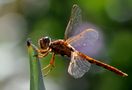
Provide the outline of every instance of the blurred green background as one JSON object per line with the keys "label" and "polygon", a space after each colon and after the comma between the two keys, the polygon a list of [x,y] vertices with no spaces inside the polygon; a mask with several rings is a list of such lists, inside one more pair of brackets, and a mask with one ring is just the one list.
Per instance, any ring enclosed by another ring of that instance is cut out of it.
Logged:
{"label": "blurred green background", "polygon": [[[71,11],[72,5],[76,3],[79,5],[82,10],[84,21],[87,21],[95,25],[100,28],[102,33],[103,33],[105,42],[105,46],[107,49],[108,58],[110,59],[109,64],[115,66],[128,74],[130,76],[124,78],[114,74],[104,69],[103,72],[93,73],[87,73],[83,77],[79,79],[75,79],[68,74],[67,70],[69,61],[62,57],[56,56],[56,66],[54,70],[45,78],[45,87],[49,90],[132,90],[132,82],[131,84],[132,78],[132,48],[132,0],[62,0],[4,0],[0,0],[0,90],[29,90],[29,62],[28,58],[26,45],[25,43],[27,38],[31,38],[34,44],[37,45],[37,40],[44,36],[49,36],[54,39],[63,39],[64,35],[65,29],[67,25]],[[41,61],[42,67],[49,63],[51,55],[49,55]]]}

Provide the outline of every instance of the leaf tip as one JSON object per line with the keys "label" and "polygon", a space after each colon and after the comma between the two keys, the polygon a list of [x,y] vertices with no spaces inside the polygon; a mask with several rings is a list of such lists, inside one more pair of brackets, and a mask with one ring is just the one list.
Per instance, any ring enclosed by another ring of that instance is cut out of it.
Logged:
{"label": "leaf tip", "polygon": [[26,42],[28,47],[31,46],[31,39],[29,37]]}

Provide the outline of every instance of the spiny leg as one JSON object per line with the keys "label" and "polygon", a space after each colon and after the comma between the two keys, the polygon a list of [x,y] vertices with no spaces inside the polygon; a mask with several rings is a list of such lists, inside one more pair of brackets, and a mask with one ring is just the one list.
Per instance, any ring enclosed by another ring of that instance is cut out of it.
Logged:
{"label": "spiny leg", "polygon": [[38,56],[40,58],[42,58],[48,55],[50,53],[48,52],[47,52],[43,54],[41,53],[39,53]]}
{"label": "spiny leg", "polygon": [[37,51],[40,53],[45,53],[51,49],[48,48],[46,49],[38,49]]}
{"label": "spiny leg", "polygon": [[45,67],[42,69],[42,71],[48,69],[48,71],[43,75],[46,76],[52,71],[55,66],[55,52],[54,54],[53,52],[52,57],[49,64]]}
{"label": "spiny leg", "polygon": [[38,56],[39,58],[43,58],[43,57],[47,56],[50,51],[49,47],[48,49],[38,49],[37,52],[39,53]]}

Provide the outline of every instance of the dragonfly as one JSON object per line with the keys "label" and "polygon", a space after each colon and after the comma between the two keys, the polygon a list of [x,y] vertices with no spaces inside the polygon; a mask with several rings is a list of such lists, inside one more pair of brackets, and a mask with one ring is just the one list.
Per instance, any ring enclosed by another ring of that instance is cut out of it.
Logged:
{"label": "dragonfly", "polygon": [[[82,23],[82,19],[81,10],[79,6],[75,4],[74,4],[72,8],[71,13],[70,19],[66,28],[65,33],[64,39],[52,40],[51,39],[51,38],[47,36],[43,37],[38,40],[39,48],[38,50],[37,50],[39,54],[38,55],[39,58],[42,58],[46,56],[50,53],[52,53],[52,55],[51,59],[49,63],[46,67],[42,68],[42,70],[46,70],[47,68],[47,73],[45,73],[45,76],[48,75],[49,72],[51,72],[55,65],[55,56],[58,55],[65,56],[70,58],[70,62],[68,68],[68,72],[72,77],[76,78],[80,78],[87,72],[88,72],[91,66],[91,64],[95,64],[96,65],[104,68],[117,74],[118,75],[122,76],[124,77],[129,75],[116,68],[110,65],[95,59],[87,55],[80,51],[75,48],[77,45],[81,46],[80,48],[86,47],[89,45],[91,45],[98,39],[99,35],[97,31],[93,28],[87,28],[83,30],[79,31],[81,32],[76,32],[76,27],[80,26]],[[86,49],[85,49],[86,51],[88,50]]]}

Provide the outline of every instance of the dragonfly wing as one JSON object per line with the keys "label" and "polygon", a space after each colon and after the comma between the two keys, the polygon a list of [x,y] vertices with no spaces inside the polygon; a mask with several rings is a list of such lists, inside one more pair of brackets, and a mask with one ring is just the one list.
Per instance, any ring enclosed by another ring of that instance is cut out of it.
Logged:
{"label": "dragonfly wing", "polygon": [[99,38],[99,32],[95,31],[97,30],[93,28],[88,28],[90,29],[86,29],[77,35],[74,36],[66,40],[69,44],[75,48],[76,50],[81,52],[92,57],[96,55],[98,55],[101,50],[103,46],[103,41],[101,35]]}
{"label": "dragonfly wing", "polygon": [[87,61],[85,60],[87,59],[83,58],[76,53],[78,52],[72,52],[71,55],[71,59],[68,69],[68,73],[75,78],[81,78],[87,71],[88,73],[88,71],[90,68],[91,64]]}
{"label": "dragonfly wing", "polygon": [[74,35],[72,35],[75,29],[75,27],[79,26],[80,25],[82,21],[81,10],[78,5],[74,4],[76,5],[73,5],[71,13],[70,19],[66,28],[65,33],[65,40],[72,36]]}
{"label": "dragonfly wing", "polygon": [[[72,38],[77,36],[81,33],[86,31],[88,29],[93,29],[92,31],[81,34],[81,39],[76,40],[76,38],[74,38],[74,42],[70,42],[68,43],[70,44],[76,49],[81,52],[92,57],[95,56],[99,55],[100,51],[104,51],[102,49],[104,46],[103,38],[100,34],[102,33],[99,33],[95,30],[98,30],[98,28],[92,24],[85,22],[86,23],[82,22],[81,8],[80,10],[80,7],[77,5],[73,5],[71,13],[70,19],[65,31],[65,40],[68,41]],[[71,40],[73,41],[73,39]]]}

